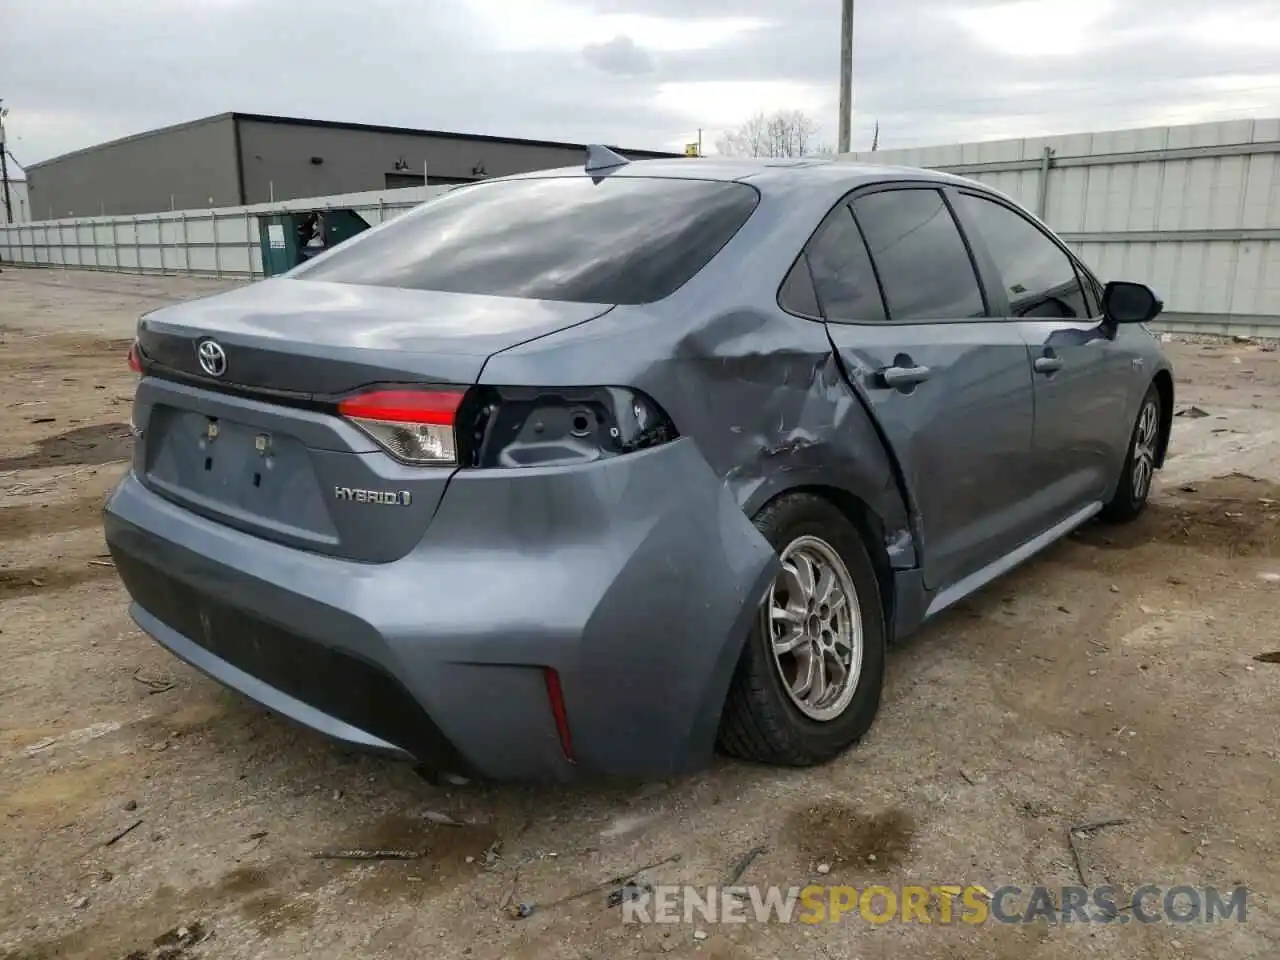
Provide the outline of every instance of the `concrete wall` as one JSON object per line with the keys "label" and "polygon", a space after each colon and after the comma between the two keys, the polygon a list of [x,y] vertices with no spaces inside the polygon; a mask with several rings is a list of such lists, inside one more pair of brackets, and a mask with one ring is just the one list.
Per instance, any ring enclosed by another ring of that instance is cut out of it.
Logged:
{"label": "concrete wall", "polygon": [[1166,301],[1166,325],[1187,329],[1251,331],[1280,325],[1280,119],[1260,119],[849,154],[844,159],[934,168],[972,177],[1004,192],[1041,217],[1105,279],[1130,279],[1150,283]]}
{"label": "concrete wall", "polygon": [[145,213],[229,205],[241,203],[235,163],[235,128],[228,115],[130,137],[29,166],[27,172],[33,216],[40,219]]}
{"label": "concrete wall", "polygon": [[[239,119],[246,203],[319,196],[339,191],[386,190],[389,175],[422,176],[425,164],[430,182],[452,183],[578,164],[585,158],[581,147],[487,141],[479,138],[446,137],[387,130]],[[397,170],[397,162],[404,163],[404,169]]]}

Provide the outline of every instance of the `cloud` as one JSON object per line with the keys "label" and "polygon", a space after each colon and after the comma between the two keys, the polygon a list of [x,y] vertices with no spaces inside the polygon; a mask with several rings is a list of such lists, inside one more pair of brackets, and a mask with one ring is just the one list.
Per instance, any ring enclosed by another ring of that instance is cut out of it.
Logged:
{"label": "cloud", "polygon": [[[5,26],[0,38],[11,149],[26,164],[111,138],[230,110],[677,150],[702,128],[704,143],[763,108],[802,107],[821,123],[820,141],[835,140],[840,6],[835,0],[431,0],[416,4],[382,0],[79,0],[71,17],[66,2],[3,0]],[[899,0],[856,6],[854,148],[869,146],[874,121],[881,120],[881,148],[1280,114],[1280,19],[1271,0]]]}
{"label": "cloud", "polygon": [[655,64],[651,55],[628,36],[619,35],[604,43],[588,43],[583,48],[583,56],[587,63],[603,72],[625,75],[635,75],[649,73],[655,71]]}
{"label": "cloud", "polygon": [[1000,5],[957,6],[948,12],[948,18],[965,29],[978,44],[1014,57],[1061,59],[1065,57],[1077,57],[1115,38],[1099,33],[1098,29],[1114,8],[1113,0],[1014,0]]}

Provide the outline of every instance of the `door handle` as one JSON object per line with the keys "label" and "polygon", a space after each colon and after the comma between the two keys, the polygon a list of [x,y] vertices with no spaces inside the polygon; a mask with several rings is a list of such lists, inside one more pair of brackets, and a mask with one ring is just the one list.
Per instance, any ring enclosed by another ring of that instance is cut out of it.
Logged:
{"label": "door handle", "polygon": [[916,385],[929,379],[933,373],[930,368],[922,365],[912,366],[902,366],[895,365],[886,367],[878,371],[878,379],[885,387],[896,388]]}
{"label": "door handle", "polygon": [[1044,356],[1035,358],[1033,365],[1035,372],[1043,374],[1050,374],[1061,369],[1063,365],[1062,361],[1059,357]]}

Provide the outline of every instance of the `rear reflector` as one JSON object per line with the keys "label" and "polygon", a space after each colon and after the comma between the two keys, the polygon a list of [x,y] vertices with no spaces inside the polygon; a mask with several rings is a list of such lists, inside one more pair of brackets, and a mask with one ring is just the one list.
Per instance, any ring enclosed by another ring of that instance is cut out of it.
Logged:
{"label": "rear reflector", "polygon": [[548,667],[544,669],[545,679],[549,701],[563,752],[567,760],[574,763],[574,757],[571,737],[560,680],[556,670]]}
{"label": "rear reflector", "polygon": [[130,371],[140,375],[143,371],[137,342],[136,341],[130,345],[128,353],[128,364]]}
{"label": "rear reflector", "polygon": [[457,463],[457,448],[454,427],[456,412],[464,397],[463,392],[395,389],[372,391],[342,400],[338,405],[338,412],[358,426],[393,457],[407,463],[426,465],[452,465]]}

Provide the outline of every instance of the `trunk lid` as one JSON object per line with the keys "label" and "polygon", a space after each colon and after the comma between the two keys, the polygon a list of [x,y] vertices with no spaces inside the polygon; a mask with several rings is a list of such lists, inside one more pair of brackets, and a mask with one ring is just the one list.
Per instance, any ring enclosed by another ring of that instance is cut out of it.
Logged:
{"label": "trunk lid", "polygon": [[[611,309],[605,305],[379,287],[276,278],[207,298],[163,308],[147,315],[139,322],[139,345],[149,360],[185,376],[263,392],[327,398],[370,383],[392,381],[473,384],[488,357],[499,351],[591,319]],[[213,338],[225,353],[226,370],[216,378],[200,367],[196,348],[205,340]]]}
{"label": "trunk lid", "polygon": [[[133,466],[141,481],[159,495],[217,523],[298,548],[369,562],[386,562],[403,556],[420,541],[456,468],[404,465],[390,456],[361,429],[331,411],[336,397],[373,384],[474,385],[487,359],[496,352],[602,315],[610,306],[371,287],[282,279],[267,281],[204,300],[163,308],[140,320],[138,342],[148,366],[135,398],[134,420],[138,434]],[[216,341],[226,364],[219,377],[200,365],[200,345]]]}

